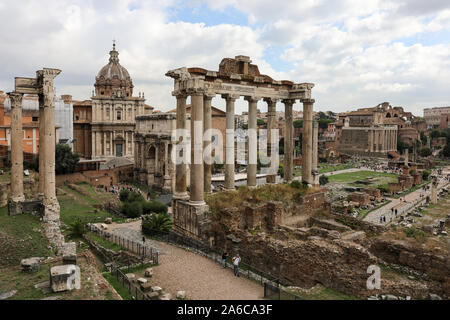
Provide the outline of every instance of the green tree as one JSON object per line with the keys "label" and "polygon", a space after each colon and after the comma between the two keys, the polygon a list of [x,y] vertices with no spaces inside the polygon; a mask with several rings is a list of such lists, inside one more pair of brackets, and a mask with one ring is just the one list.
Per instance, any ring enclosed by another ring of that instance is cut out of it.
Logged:
{"label": "green tree", "polygon": [[160,213],[162,214],[153,214],[151,215],[143,221],[142,226],[142,231],[146,234],[152,234],[152,231],[158,231],[167,232],[171,230],[173,226],[173,224],[168,214]]}
{"label": "green tree", "polygon": [[442,151],[443,156],[448,157],[450,157],[450,144],[447,143],[443,150]]}
{"label": "green tree", "polygon": [[262,119],[257,119],[257,126],[266,126],[266,122]]}
{"label": "green tree", "polygon": [[424,170],[422,174],[423,180],[428,180],[428,176],[429,177],[431,173],[432,172],[428,170]]}
{"label": "green tree", "polygon": [[421,132],[420,133],[420,139],[423,145],[426,145],[427,143],[427,137],[423,131]]}
{"label": "green tree", "polygon": [[439,130],[435,129],[433,129],[430,135],[432,139],[433,138],[436,138],[441,136],[441,132]]}
{"label": "green tree", "polygon": [[135,218],[141,216],[143,212],[142,203],[137,201],[136,202],[128,203],[130,202],[125,202],[120,209],[121,213],[130,218]]}
{"label": "green tree", "polygon": [[399,140],[398,139],[397,145],[397,149],[399,152],[403,152],[405,149],[409,149],[410,148],[409,144],[406,143]]}
{"label": "green tree", "polygon": [[302,128],[303,126],[303,121],[302,119],[298,119],[294,121],[293,122],[293,127],[296,128]]}
{"label": "green tree", "polygon": [[80,158],[78,154],[74,153],[69,145],[62,143],[58,143],[60,144],[56,144],[55,151],[55,174],[64,174],[76,172],[75,171]]}
{"label": "green tree", "polygon": [[422,148],[420,151],[420,156],[425,157],[427,157],[431,155],[432,154],[432,150],[429,148]]}

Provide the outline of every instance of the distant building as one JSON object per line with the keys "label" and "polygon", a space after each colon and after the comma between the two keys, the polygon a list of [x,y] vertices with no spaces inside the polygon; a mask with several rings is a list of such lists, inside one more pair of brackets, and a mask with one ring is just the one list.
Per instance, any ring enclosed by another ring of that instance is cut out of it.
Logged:
{"label": "distant building", "polygon": [[430,128],[434,126],[439,126],[441,123],[441,115],[446,114],[450,114],[450,106],[449,106],[444,107],[424,108],[424,117],[428,128]]}

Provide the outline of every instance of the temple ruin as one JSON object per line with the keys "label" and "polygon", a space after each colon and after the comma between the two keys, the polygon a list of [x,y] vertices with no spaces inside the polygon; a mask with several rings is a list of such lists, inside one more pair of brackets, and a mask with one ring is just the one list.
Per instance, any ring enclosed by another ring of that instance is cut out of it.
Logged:
{"label": "temple ruin", "polygon": [[[312,156],[317,150],[313,145],[313,135],[317,136],[317,129],[313,132],[313,107],[315,100],[311,98],[311,89],[315,87],[313,83],[296,83],[287,80],[277,81],[266,75],[260,74],[258,66],[251,63],[250,57],[237,55],[234,59],[226,57],[221,61],[218,72],[196,67],[192,68],[184,67],[168,71],[165,75],[174,79],[174,90],[171,94],[177,98],[176,121],[176,129],[186,129],[186,100],[189,95],[191,99],[191,136],[190,193],[188,197],[186,178],[187,163],[176,164],[175,192],[172,206],[175,229],[195,238],[202,238],[202,229],[207,221],[206,213],[208,208],[204,200],[204,194],[211,184],[211,166],[207,166],[201,161],[196,161],[212,140],[202,135],[211,127],[211,99],[220,94],[226,101],[225,173],[225,189],[235,190],[235,148],[234,144],[235,116],[235,101],[242,96],[249,104],[249,122],[247,182],[248,187],[256,187],[257,159],[257,102],[263,100],[268,104],[268,129],[276,128],[275,108],[276,102],[281,100],[285,106],[286,122],[285,132],[284,181],[291,181],[293,177],[293,104],[298,100],[303,103],[304,127],[302,150],[302,181],[310,185],[317,184],[317,156]],[[187,143],[187,138],[185,134],[178,138],[177,144]],[[266,182],[275,183],[274,175],[269,175]],[[271,154],[271,162],[278,155]],[[271,141],[270,130],[268,140]],[[314,138],[315,146],[318,138]]]}
{"label": "temple ruin", "polygon": [[[55,105],[54,78],[62,71],[58,69],[44,68],[35,72],[37,77],[33,78],[15,77],[15,91],[8,93],[11,100],[11,108],[12,112],[11,123],[11,156],[12,162],[11,173],[11,200],[9,204],[8,209],[10,215],[19,214],[23,212],[28,211],[30,207],[36,206],[36,203],[40,205],[43,212],[44,232],[53,248],[62,249],[64,242],[64,238],[60,231],[60,207],[56,197],[55,176],[55,146],[56,142],[55,131]],[[26,200],[24,196],[23,177],[22,116],[22,99],[24,94],[37,94],[39,98],[39,115],[41,120],[39,123],[40,142],[39,147],[39,190],[38,201],[34,200]]]}

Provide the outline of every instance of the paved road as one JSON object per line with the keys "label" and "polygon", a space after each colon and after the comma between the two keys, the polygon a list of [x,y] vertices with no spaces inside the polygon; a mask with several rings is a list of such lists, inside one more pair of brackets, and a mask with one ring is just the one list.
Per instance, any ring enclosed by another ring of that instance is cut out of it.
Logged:
{"label": "paved road", "polygon": [[[264,289],[261,285],[242,276],[238,278],[234,276],[231,269],[222,269],[219,263],[207,258],[181,248],[159,241],[147,239],[146,243],[156,248],[160,253],[158,266],[154,268],[154,273],[151,280],[152,284],[162,287],[166,292],[170,292],[174,297],[179,290],[186,291],[187,298],[191,300],[254,300],[263,298]],[[141,220],[124,224],[115,224],[108,225],[108,230],[121,236],[138,242],[142,242],[141,224]]]}
{"label": "paved road", "polygon": [[[395,220],[395,215],[392,215],[391,208],[398,209],[398,216],[408,210],[420,199],[421,199],[420,195],[423,194],[424,195],[422,199],[426,198],[426,196],[431,194],[431,191],[423,191],[421,188],[401,198],[407,201],[406,202],[399,199],[390,198],[391,202],[384,206],[376,210],[369,213],[363,220],[376,224],[381,225],[385,225],[390,223],[390,222]],[[440,179],[438,186],[438,190],[448,184],[448,181],[444,179]],[[386,223],[380,223],[380,216],[386,216]],[[448,168],[443,169],[443,176],[447,175]]]}

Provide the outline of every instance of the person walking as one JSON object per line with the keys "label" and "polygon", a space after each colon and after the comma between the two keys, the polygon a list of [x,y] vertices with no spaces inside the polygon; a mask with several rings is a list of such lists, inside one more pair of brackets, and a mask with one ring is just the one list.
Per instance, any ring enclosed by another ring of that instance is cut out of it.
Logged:
{"label": "person walking", "polygon": [[228,255],[228,254],[225,250],[222,255],[222,268],[226,268],[226,259]]}
{"label": "person walking", "polygon": [[236,277],[240,277],[239,272],[239,264],[241,260],[240,256],[239,255],[238,253],[236,256],[232,258],[233,263],[234,267],[234,274]]}

